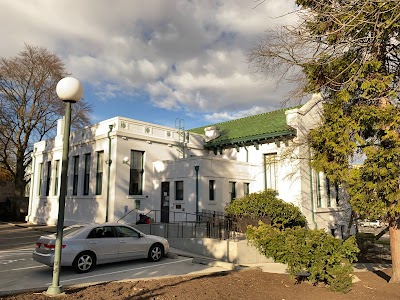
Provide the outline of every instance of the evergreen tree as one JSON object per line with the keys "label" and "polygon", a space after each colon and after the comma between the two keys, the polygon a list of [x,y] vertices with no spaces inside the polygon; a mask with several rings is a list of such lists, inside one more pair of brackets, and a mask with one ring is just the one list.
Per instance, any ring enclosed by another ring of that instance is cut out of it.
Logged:
{"label": "evergreen tree", "polygon": [[[298,16],[298,21],[295,25],[282,27],[269,33],[263,42],[249,56],[250,62],[265,72],[278,71],[288,74],[292,71],[301,70],[301,91],[308,93],[320,92],[324,102],[324,110],[320,126],[311,132],[310,141],[313,151],[313,167],[320,171],[324,171],[332,182],[345,184],[349,187],[350,201],[353,208],[360,216],[385,220],[389,223],[393,270],[391,282],[400,282],[400,148],[400,119],[399,96],[400,61],[400,1],[366,0],[362,1],[350,0],[296,0],[299,10],[295,12]],[[355,154],[362,158],[360,168],[352,168]]]}

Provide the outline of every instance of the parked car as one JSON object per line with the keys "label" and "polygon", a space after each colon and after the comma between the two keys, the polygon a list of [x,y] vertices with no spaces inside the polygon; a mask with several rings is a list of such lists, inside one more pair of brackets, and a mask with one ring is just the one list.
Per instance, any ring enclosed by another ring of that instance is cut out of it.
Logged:
{"label": "parked car", "polygon": [[[62,252],[60,266],[72,266],[75,271],[79,273],[90,272],[96,265],[120,261],[130,260],[134,259],[147,258],[151,261],[158,261],[169,252],[169,243],[165,238],[152,235],[147,235],[132,227],[122,224],[118,224],[104,223],[106,224],[75,225],[65,228],[63,234]],[[36,243],[36,248],[33,253],[33,259],[38,262],[49,266],[53,266],[56,235],[41,236]]]}
{"label": "parked car", "polygon": [[378,228],[382,227],[382,225],[380,221],[378,220],[368,221],[370,220],[363,220],[365,221],[360,221],[359,224],[361,227],[369,227]]}

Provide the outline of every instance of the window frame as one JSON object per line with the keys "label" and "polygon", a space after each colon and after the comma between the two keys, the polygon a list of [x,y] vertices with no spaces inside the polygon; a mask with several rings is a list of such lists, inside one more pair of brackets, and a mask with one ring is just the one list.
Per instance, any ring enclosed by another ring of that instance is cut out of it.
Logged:
{"label": "window frame", "polygon": [[[144,158],[145,152],[143,151],[135,150],[131,150],[130,168],[129,183],[129,192],[128,190],[129,195],[143,195],[143,189],[144,167]],[[133,181],[136,177],[137,181]],[[138,155],[139,157],[135,156]]]}
{"label": "window frame", "polygon": [[[278,192],[277,186],[278,178],[278,164],[277,166],[278,158],[278,154],[275,152],[271,153],[267,153],[263,154],[264,166],[264,183],[265,189],[270,189],[274,190]],[[271,159],[266,159],[268,158],[273,158]]]}
{"label": "window frame", "polygon": [[321,208],[322,206],[322,202],[321,187],[320,172],[317,172],[316,175],[316,180],[317,196],[317,208]]}
{"label": "window frame", "polygon": [[51,165],[51,161],[47,161],[46,164],[46,173],[47,171],[46,183],[45,196],[50,196],[51,177],[51,171],[52,173]]}
{"label": "window frame", "polygon": [[248,182],[244,182],[243,185],[244,196],[246,196],[250,194],[250,183]]}
{"label": "window frame", "polygon": [[326,177],[326,186],[327,192],[326,190],[327,194],[327,207],[331,207],[332,206],[331,195],[331,183],[329,179],[329,178]]}
{"label": "window frame", "polygon": [[90,189],[90,173],[91,153],[87,153],[85,154],[84,155],[84,174],[83,191],[83,195],[89,195]]}
{"label": "window frame", "polygon": [[104,163],[104,151],[102,150],[96,152],[97,159],[96,168],[96,192],[95,190],[96,195],[102,195],[103,183]]}
{"label": "window frame", "polygon": [[55,160],[55,165],[54,174],[55,172],[54,181],[54,187],[53,192],[54,196],[57,196],[59,193],[59,182],[60,164],[60,160]]}
{"label": "window frame", "polygon": [[38,196],[41,196],[42,195],[43,181],[43,162],[39,164],[39,168],[38,172],[39,176],[38,189]]}
{"label": "window frame", "polygon": [[[175,181],[175,200],[179,201],[183,201],[184,199],[184,181]],[[180,187],[181,184],[181,189]]]}
{"label": "window frame", "polygon": [[216,193],[215,186],[215,180],[209,180],[209,201],[215,201],[215,191]]}
{"label": "window frame", "polygon": [[236,195],[236,182],[232,181],[229,181],[229,187],[230,201],[232,202],[237,198]]}
{"label": "window frame", "polygon": [[339,207],[340,205],[340,197],[339,190],[339,186],[336,182],[335,184],[335,188],[336,196],[335,194],[336,207]]}
{"label": "window frame", "polygon": [[79,155],[75,155],[77,156],[73,156],[73,180],[72,195],[76,196],[78,194],[79,172]]}

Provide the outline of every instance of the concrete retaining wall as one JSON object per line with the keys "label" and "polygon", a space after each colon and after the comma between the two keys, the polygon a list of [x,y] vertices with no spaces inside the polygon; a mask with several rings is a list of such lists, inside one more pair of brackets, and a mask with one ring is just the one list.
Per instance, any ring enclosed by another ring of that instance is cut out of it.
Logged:
{"label": "concrete retaining wall", "polygon": [[169,242],[171,247],[200,255],[211,258],[240,265],[241,264],[247,264],[270,263],[275,261],[260,254],[256,248],[248,244],[247,240],[225,240],[206,238],[206,228],[189,226],[183,226],[179,224],[165,224],[156,223],[150,224],[133,225],[143,233],[161,236],[165,237]]}
{"label": "concrete retaining wall", "polygon": [[168,238],[171,247],[194,253],[200,255],[236,264],[246,264],[269,263],[275,262],[271,258],[267,258],[259,253],[256,248],[248,244],[246,240],[241,240],[237,241],[231,240],[221,240],[206,238]]}

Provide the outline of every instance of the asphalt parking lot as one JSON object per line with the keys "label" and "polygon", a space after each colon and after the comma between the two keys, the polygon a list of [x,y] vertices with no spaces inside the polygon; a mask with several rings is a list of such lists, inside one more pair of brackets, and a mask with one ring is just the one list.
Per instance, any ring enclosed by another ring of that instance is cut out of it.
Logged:
{"label": "asphalt parking lot", "polygon": [[[26,290],[46,290],[52,281],[52,268],[33,261],[32,254],[37,238],[41,235],[48,234],[45,227],[31,228],[5,223],[0,223],[0,296]],[[145,279],[157,277],[174,276],[199,273],[207,273],[224,271],[224,269],[215,266],[211,267],[207,265],[192,263],[192,257],[174,254],[172,249],[171,255],[155,263],[149,262],[144,259],[97,266],[93,271],[85,274],[77,274],[69,267],[64,267],[61,269],[60,284],[64,286],[83,284],[89,284],[106,281],[110,281],[134,279]]]}

